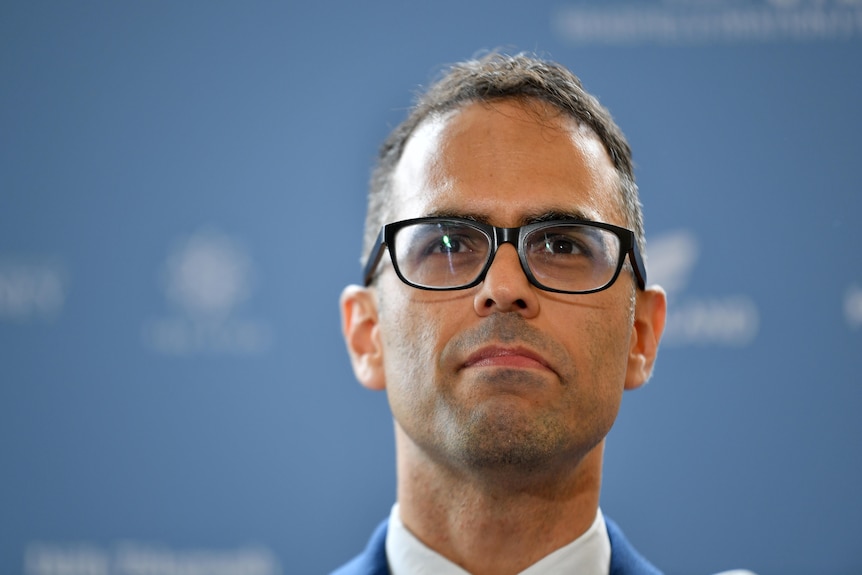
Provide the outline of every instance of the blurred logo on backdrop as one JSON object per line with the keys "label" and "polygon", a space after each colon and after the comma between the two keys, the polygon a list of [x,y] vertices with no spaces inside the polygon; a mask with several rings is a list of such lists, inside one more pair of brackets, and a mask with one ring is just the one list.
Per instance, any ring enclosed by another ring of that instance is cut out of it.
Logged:
{"label": "blurred logo on backdrop", "polygon": [[579,2],[571,0],[559,9],[552,16],[552,26],[557,35],[566,42],[578,44],[636,44],[641,43],[682,44],[831,40],[857,38],[862,36],[862,0],[673,0],[631,1],[622,3],[598,2]]}
{"label": "blurred logo on backdrop", "polygon": [[712,296],[685,294],[691,272],[695,269],[699,258],[699,244],[695,235],[687,230],[679,230],[662,235],[649,241],[648,252],[648,277],[650,282],[660,284],[668,293],[668,317],[662,344],[671,346],[698,345],[743,346],[750,344],[758,333],[759,325],[759,312],[753,299],[743,294]]}
{"label": "blurred logo on backdrop", "polygon": [[204,353],[246,355],[263,353],[270,348],[273,336],[271,326],[264,320],[249,318],[238,310],[252,296],[256,279],[252,259],[240,240],[210,227],[199,230],[188,237],[177,241],[169,253],[160,275],[160,283],[172,311],[167,315],[144,322],[143,338],[146,345],[155,351],[169,355],[182,356]]}
{"label": "blurred logo on backdrop", "polygon": [[862,328],[862,286],[854,285],[847,289],[844,301],[844,315],[849,326],[854,329]]}
{"label": "blurred logo on backdrop", "polygon": [[4,260],[0,259],[0,321],[27,322],[37,320],[49,320],[55,318],[61,312],[66,300],[67,282],[63,267],[57,263],[38,262],[34,261]]}
{"label": "blurred logo on backdrop", "polygon": [[24,560],[24,575],[277,575],[281,575],[282,569],[278,560],[270,550],[264,547],[245,547],[233,550],[201,550],[178,551],[166,547],[127,541],[118,544],[111,549],[88,543],[62,545],[45,543],[31,543],[26,550]]}

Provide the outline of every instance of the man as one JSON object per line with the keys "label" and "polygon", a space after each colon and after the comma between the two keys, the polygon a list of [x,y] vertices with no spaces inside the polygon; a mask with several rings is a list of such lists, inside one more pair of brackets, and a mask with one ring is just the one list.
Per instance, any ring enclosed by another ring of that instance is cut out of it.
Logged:
{"label": "man", "polygon": [[371,185],[365,243],[365,285],[346,287],[341,299],[344,335],[356,377],[367,388],[386,391],[394,418],[397,461],[397,504],[362,554],[336,572],[340,575],[381,573],[416,574],[659,573],[625,541],[619,529],[601,514],[599,500],[604,439],[616,417],[624,390],[641,387],[650,378],[665,320],[665,292],[646,283],[643,225],[628,143],[605,109],[562,66],[524,55],[491,55],[456,65],[418,101],[407,120],[385,142]]}

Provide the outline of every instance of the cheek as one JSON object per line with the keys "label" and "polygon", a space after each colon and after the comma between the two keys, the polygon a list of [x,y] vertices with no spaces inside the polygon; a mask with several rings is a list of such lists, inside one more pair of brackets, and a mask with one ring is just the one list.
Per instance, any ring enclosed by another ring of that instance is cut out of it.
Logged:
{"label": "cheek", "polygon": [[384,355],[387,393],[392,411],[399,421],[406,415],[431,409],[432,393],[438,362],[441,335],[438,315],[431,313],[434,309],[427,304],[416,304],[405,298],[393,299],[381,302],[379,319]]}
{"label": "cheek", "polygon": [[397,379],[402,379],[397,374],[406,367],[418,368],[421,364],[426,370],[431,366],[428,362],[429,354],[433,353],[435,334],[438,328],[432,323],[434,316],[428,313],[427,306],[411,305],[410,301],[403,298],[398,301],[391,300],[381,303],[379,318],[387,371],[394,371],[393,376]]}
{"label": "cheek", "polygon": [[623,388],[631,332],[631,328],[626,322],[624,317],[611,318],[605,316],[599,320],[588,325],[588,337],[592,368],[595,375],[600,375],[609,383],[619,384],[619,388]]}
{"label": "cheek", "polygon": [[396,280],[386,283],[385,296],[378,299],[379,318],[387,375],[399,380],[406,379],[405,374],[420,371],[430,377],[440,366],[440,354],[448,340],[456,334],[464,317],[465,307],[469,309],[470,300],[457,292],[430,292],[407,287]]}
{"label": "cheek", "polygon": [[607,415],[615,416],[622,398],[628,361],[628,353],[632,327],[627,310],[623,307],[613,307],[591,318],[585,325],[585,333],[589,357],[584,359],[589,367],[585,372],[590,374],[590,385],[594,387],[596,401],[599,409],[613,411]]}

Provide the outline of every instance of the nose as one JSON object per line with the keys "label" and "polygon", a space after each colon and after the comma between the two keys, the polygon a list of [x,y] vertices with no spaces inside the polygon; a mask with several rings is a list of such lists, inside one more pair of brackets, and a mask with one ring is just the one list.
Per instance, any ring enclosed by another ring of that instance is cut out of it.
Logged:
{"label": "nose", "polygon": [[485,316],[495,313],[517,312],[527,318],[533,317],[539,312],[539,302],[535,288],[530,283],[521,265],[516,249],[511,244],[507,243],[499,247],[490,267],[474,298],[474,310],[481,316]]}

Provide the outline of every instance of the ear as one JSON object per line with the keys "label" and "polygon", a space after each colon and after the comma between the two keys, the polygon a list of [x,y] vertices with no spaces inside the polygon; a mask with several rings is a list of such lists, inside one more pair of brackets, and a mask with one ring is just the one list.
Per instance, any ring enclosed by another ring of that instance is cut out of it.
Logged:
{"label": "ear", "polygon": [[665,291],[660,286],[649,286],[648,288],[637,293],[636,298],[634,323],[631,340],[625,384],[625,390],[635,389],[645,384],[650,378],[656,358],[660,340],[665,326],[667,304]]}
{"label": "ear", "polygon": [[385,376],[383,368],[383,351],[380,339],[376,298],[371,290],[355,285],[349,285],[343,291],[340,298],[340,305],[342,321],[342,331],[356,378],[364,386],[373,390],[383,390],[385,386]]}

